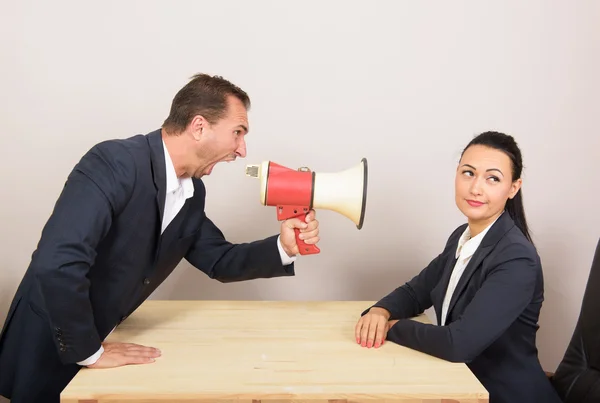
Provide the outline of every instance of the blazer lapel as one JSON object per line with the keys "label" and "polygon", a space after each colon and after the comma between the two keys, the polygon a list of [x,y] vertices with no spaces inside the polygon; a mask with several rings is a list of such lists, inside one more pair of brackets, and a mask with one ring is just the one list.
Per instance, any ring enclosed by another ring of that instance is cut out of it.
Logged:
{"label": "blazer lapel", "polygon": [[164,149],[162,141],[161,131],[160,129],[149,134],[148,135],[148,140],[151,152],[151,158],[154,182],[157,193],[156,198],[159,220],[158,231],[160,233],[164,210],[166,191],[166,170],[164,153]]}
{"label": "blazer lapel", "polygon": [[164,246],[169,250],[169,246],[181,236],[180,231],[183,222],[187,214],[187,212],[191,203],[192,199],[188,198],[180,210],[177,214],[165,229],[160,239],[159,245],[159,250],[162,250]]}
{"label": "blazer lapel", "polygon": [[482,261],[489,253],[493,249],[493,245],[489,245],[485,247],[482,247],[481,244],[472,257],[465,269],[461,277],[458,282],[453,294],[448,308],[447,318],[450,317],[450,313],[454,307],[457,301],[460,297],[474,272],[479,268]]}
{"label": "blazer lapel", "polygon": [[479,268],[482,262],[494,248],[495,246],[502,237],[514,224],[508,213],[504,212],[484,237],[479,247],[475,252],[465,269],[457,285],[450,302],[448,309],[447,318],[449,317],[452,310],[461,296],[472,276]]}
{"label": "blazer lapel", "polygon": [[447,256],[445,265],[442,274],[441,280],[435,290],[436,300],[432,301],[434,305],[434,309],[436,313],[437,323],[441,325],[441,316],[443,303],[448,286],[452,271],[455,265],[456,261],[455,255],[456,245],[454,247],[451,251],[452,253]]}
{"label": "blazer lapel", "polygon": [[156,232],[158,241],[155,253],[155,260],[158,258],[162,241],[161,230],[164,211],[166,192],[166,171],[164,149],[162,140],[161,129],[156,130],[156,131],[149,133],[147,137],[150,149],[151,160],[153,179],[156,191],[157,215],[158,219],[155,230]]}

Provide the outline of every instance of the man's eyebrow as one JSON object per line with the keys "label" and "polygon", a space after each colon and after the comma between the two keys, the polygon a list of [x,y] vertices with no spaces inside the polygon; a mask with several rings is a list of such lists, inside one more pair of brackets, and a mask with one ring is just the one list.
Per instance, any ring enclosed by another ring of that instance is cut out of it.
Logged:
{"label": "man's eyebrow", "polygon": [[248,127],[242,124],[241,124],[236,127],[240,127],[247,133],[249,132]]}

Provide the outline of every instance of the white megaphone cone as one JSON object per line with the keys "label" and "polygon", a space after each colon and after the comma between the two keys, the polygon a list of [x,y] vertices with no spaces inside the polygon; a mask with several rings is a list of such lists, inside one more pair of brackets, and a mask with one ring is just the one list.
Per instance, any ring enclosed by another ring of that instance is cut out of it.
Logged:
{"label": "white megaphone cone", "polygon": [[313,201],[312,208],[317,209],[324,209],[334,211],[345,216],[355,223],[358,229],[361,229],[363,224],[366,206],[368,172],[367,161],[364,157],[360,163],[349,169],[335,173],[315,173]]}

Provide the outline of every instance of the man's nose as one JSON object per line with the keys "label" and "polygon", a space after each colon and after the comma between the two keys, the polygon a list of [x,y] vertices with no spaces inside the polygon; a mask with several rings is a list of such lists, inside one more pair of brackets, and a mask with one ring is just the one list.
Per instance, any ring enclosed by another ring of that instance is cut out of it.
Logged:
{"label": "man's nose", "polygon": [[246,156],[246,143],[242,136],[240,143],[237,149],[236,150],[236,155],[242,158],[245,158]]}

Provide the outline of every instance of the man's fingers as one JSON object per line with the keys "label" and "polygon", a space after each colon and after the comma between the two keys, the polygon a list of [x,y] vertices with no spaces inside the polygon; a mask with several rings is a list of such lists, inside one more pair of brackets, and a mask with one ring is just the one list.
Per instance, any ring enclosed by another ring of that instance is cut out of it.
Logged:
{"label": "man's fingers", "polygon": [[316,221],[312,221],[307,224],[306,227],[300,229],[301,234],[302,233],[306,233],[311,232],[318,231],[318,222]]}
{"label": "man's fingers", "polygon": [[125,354],[129,356],[137,354],[141,354],[145,356],[149,356],[156,357],[160,356],[161,354],[160,350],[153,347],[149,347],[137,344],[129,343],[124,343],[116,345],[110,350],[116,353]]}
{"label": "man's fingers", "polygon": [[144,349],[142,350],[131,350],[124,353],[124,355],[128,356],[129,357],[134,357],[138,356],[143,357],[151,357],[155,358],[161,356],[161,354],[158,350],[152,349]]}
{"label": "man's fingers", "polygon": [[284,221],[284,225],[289,228],[292,229],[298,228],[302,232],[314,231],[318,226],[318,222],[314,220],[316,220],[316,214],[315,210],[311,210],[307,215],[305,219],[301,220],[302,219],[296,217],[288,219]]}
{"label": "man's fingers", "polygon": [[141,364],[145,364],[155,362],[155,359],[161,355],[159,350],[154,348],[141,346],[137,345],[138,346],[130,346],[126,351],[120,352],[118,360],[120,363],[120,365]]}
{"label": "man's fingers", "polygon": [[299,228],[300,230],[307,228],[308,224],[302,221],[298,218],[292,218],[285,220],[284,225],[291,229]]}
{"label": "man's fingers", "polygon": [[105,348],[105,350],[112,351],[123,351],[133,349],[141,348],[145,348],[146,346],[141,345],[133,343],[123,343],[116,342],[112,343],[106,343],[104,344]]}
{"label": "man's fingers", "polygon": [[137,356],[127,356],[124,365],[139,364],[143,364],[152,363],[156,361],[153,357],[149,357],[136,355]]}
{"label": "man's fingers", "polygon": [[311,231],[317,229],[319,224],[318,221],[314,220],[307,221],[307,224],[305,228],[300,230],[302,231],[300,232],[306,232]]}
{"label": "man's fingers", "polygon": [[307,244],[316,244],[320,241],[320,237],[316,236],[315,237],[311,237],[313,238],[302,240]]}
{"label": "man's fingers", "polygon": [[303,241],[308,244],[313,244],[317,243],[320,238],[318,236],[318,232],[314,231],[315,232],[307,233],[301,233],[299,234],[299,238]]}
{"label": "man's fingers", "polygon": [[146,352],[159,353],[160,355],[160,350],[156,348],[152,347],[148,347],[139,345],[135,345],[127,347],[125,351],[130,352]]}

